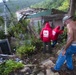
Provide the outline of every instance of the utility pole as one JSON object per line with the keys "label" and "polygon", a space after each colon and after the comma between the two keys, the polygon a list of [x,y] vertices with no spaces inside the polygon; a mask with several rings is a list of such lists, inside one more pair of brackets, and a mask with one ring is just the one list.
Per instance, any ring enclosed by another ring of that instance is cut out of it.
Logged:
{"label": "utility pole", "polygon": [[[4,30],[6,37],[8,35],[7,28],[7,23],[6,12],[6,8],[5,4],[4,5]],[[6,3],[6,0],[3,0],[3,3],[5,3]]]}

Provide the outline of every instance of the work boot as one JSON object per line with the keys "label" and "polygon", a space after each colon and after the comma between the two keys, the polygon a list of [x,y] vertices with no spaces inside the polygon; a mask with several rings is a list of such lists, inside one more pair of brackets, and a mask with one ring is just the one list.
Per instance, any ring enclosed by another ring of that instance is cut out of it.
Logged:
{"label": "work boot", "polygon": [[60,71],[55,70],[52,66],[51,71],[55,73]]}

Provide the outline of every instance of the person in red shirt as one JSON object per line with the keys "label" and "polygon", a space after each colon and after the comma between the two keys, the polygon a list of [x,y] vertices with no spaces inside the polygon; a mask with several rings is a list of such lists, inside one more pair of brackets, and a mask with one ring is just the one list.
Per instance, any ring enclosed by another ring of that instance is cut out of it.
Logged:
{"label": "person in red shirt", "polygon": [[[51,42],[52,33],[52,29],[49,23],[50,22],[46,22],[44,28],[43,27],[40,33],[40,37],[43,42],[43,52],[45,53],[48,52],[46,51],[51,52],[50,47],[51,47],[50,40]],[[46,47],[47,47],[47,48],[46,49]]]}
{"label": "person in red shirt", "polygon": [[58,38],[59,35],[63,33],[63,30],[60,30],[60,26],[58,26],[52,30],[52,45],[50,46],[54,47],[56,45]]}

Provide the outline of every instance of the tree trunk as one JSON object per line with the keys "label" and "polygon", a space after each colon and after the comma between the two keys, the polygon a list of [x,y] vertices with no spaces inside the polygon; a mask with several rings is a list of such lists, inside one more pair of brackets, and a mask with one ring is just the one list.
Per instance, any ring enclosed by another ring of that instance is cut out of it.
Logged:
{"label": "tree trunk", "polygon": [[75,10],[76,6],[75,3],[76,5],[76,0],[70,0],[70,6],[69,13],[67,13],[71,16],[74,16],[75,14]]}

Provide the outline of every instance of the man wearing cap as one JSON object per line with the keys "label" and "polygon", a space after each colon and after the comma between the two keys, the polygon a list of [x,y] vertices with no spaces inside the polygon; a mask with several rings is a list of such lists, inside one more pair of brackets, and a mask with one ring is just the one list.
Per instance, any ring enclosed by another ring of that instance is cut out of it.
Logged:
{"label": "man wearing cap", "polygon": [[75,68],[73,66],[72,55],[76,53],[76,23],[72,20],[70,16],[65,16],[63,19],[63,24],[66,25],[67,31],[67,41],[65,45],[60,53],[56,62],[55,66],[52,68],[50,69],[54,72],[56,72],[60,71],[61,68],[65,61],[66,61],[66,65],[68,70],[72,70]]}

